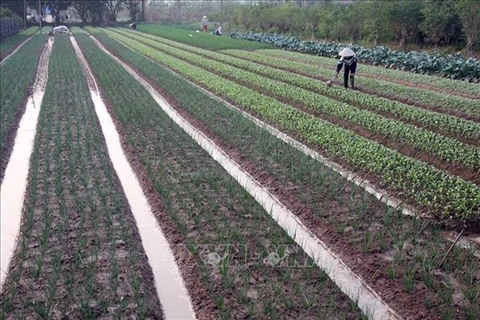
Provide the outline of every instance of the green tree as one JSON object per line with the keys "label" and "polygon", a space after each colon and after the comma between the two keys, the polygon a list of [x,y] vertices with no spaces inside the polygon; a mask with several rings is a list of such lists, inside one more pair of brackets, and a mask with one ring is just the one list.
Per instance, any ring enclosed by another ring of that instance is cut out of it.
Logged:
{"label": "green tree", "polygon": [[306,25],[306,30],[310,33],[312,41],[316,39],[316,33],[320,23],[322,6],[318,5],[317,6],[313,6],[305,10],[303,10],[303,14]]}
{"label": "green tree", "polygon": [[365,19],[363,25],[363,37],[367,40],[373,42],[374,45],[378,45],[380,41],[386,41],[390,40],[393,36],[393,32],[389,29],[388,25],[387,12],[387,7],[382,5],[379,6],[378,3],[370,1],[359,1],[358,5],[358,9],[363,11]]}
{"label": "green tree", "polygon": [[349,37],[351,42],[354,42],[362,38],[362,32],[366,14],[362,7],[358,3],[354,3],[349,5],[342,8],[341,13],[343,19],[344,26]]}
{"label": "green tree", "polygon": [[24,0],[2,0],[1,3],[1,7],[8,9],[13,13],[20,17],[23,17],[24,13]]}
{"label": "green tree", "polygon": [[118,14],[121,9],[125,6],[126,2],[126,0],[103,0],[105,7],[105,12],[107,16],[109,21],[111,21],[115,22]]}
{"label": "green tree", "polygon": [[72,2],[72,5],[76,12],[80,17],[81,20],[83,24],[87,23],[89,15],[89,6],[88,1],[76,0]]}
{"label": "green tree", "polygon": [[413,39],[416,43],[418,39],[419,27],[422,21],[422,16],[421,12],[422,4],[421,0],[411,0],[407,1],[399,0],[390,0],[388,1],[383,1],[381,5],[386,7],[386,17],[388,22],[387,26],[392,30],[401,47],[404,48],[408,39]]}
{"label": "green tree", "polygon": [[[97,24],[103,22],[104,17],[106,10],[106,6],[104,1],[85,1],[87,2],[88,10],[88,15],[89,13],[90,20],[93,24]],[[77,1],[81,1],[83,0],[79,0]]]}
{"label": "green tree", "polygon": [[480,1],[464,0],[456,0],[455,8],[460,18],[463,25],[463,32],[466,38],[467,42],[466,51],[467,49],[467,54],[472,54],[475,46],[479,39],[480,29]]}
{"label": "green tree", "polygon": [[420,25],[421,30],[425,33],[429,41],[437,47],[441,41],[449,38],[451,30],[451,25],[456,23],[458,17],[455,11],[455,0],[426,0],[421,11],[423,15],[423,21]]}
{"label": "green tree", "polygon": [[127,0],[126,2],[126,6],[129,11],[131,20],[138,20],[140,13],[141,13],[140,8],[141,0]]}
{"label": "green tree", "polygon": [[328,4],[326,5],[320,5],[319,17],[320,19],[318,30],[320,37],[326,40],[332,39],[338,34],[337,29],[338,22],[336,21],[336,17],[335,10],[336,6]]}
{"label": "green tree", "polygon": [[17,16],[8,8],[0,7],[0,18],[11,18]]}
{"label": "green tree", "polygon": [[68,0],[46,0],[46,5],[51,9],[51,13],[52,15],[55,19],[55,25],[61,24],[60,23],[60,11],[68,9],[68,8],[72,3],[72,1]]}

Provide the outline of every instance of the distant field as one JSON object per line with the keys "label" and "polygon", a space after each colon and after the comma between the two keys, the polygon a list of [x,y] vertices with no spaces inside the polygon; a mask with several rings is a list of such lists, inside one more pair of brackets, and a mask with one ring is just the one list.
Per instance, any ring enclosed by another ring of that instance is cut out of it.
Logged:
{"label": "distant field", "polygon": [[138,25],[137,30],[159,36],[168,39],[187,44],[197,47],[210,50],[239,49],[249,50],[264,49],[277,49],[273,45],[256,42],[234,39],[224,36],[214,36],[209,33],[197,32],[194,30],[187,30],[170,27],[155,25],[142,24]]}

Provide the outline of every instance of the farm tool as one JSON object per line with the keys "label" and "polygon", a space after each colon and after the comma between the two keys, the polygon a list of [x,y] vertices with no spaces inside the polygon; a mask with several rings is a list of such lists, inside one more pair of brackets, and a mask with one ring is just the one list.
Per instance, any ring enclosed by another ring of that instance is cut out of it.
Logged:
{"label": "farm tool", "polygon": [[330,87],[333,85],[334,79],[335,81],[338,75],[337,73],[336,75],[326,82],[327,86]]}

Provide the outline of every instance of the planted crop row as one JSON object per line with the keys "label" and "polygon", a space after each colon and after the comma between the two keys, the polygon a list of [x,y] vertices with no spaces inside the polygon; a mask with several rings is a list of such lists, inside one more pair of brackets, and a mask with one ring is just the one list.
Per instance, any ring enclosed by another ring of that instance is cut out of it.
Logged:
{"label": "planted crop row", "polygon": [[[355,124],[360,125],[373,132],[396,140],[439,157],[444,160],[459,163],[474,170],[480,168],[480,150],[476,148],[417,127],[392,120],[371,112],[338,102],[327,97],[278,81],[274,80],[215,61],[193,53],[151,40],[142,37],[142,41],[162,51],[216,73],[259,88],[266,89],[272,93],[274,97],[281,97],[304,105]],[[114,37],[118,36],[114,33],[110,33]]]}
{"label": "planted crop row", "polygon": [[44,34],[48,34],[49,32],[53,30],[53,27],[51,26],[45,26],[41,28],[40,33]]}
{"label": "planted crop row", "polygon": [[[459,92],[475,95],[480,97],[480,88],[477,84],[460,81],[444,78],[389,69],[383,67],[361,64],[359,71],[361,72],[365,71],[371,73],[380,75],[387,78],[422,84],[443,89],[443,90],[452,91],[452,93]],[[285,59],[291,59],[308,63],[313,64],[335,65],[337,60],[331,58],[304,54],[291,51],[281,50],[258,50],[257,53],[262,53],[267,55]]]}
{"label": "planted crop row", "polygon": [[19,45],[38,30],[38,27],[31,27],[27,29],[26,29],[19,33],[10,37],[4,41],[0,42],[0,60],[1,60],[11,52]]}
{"label": "planted crop row", "polygon": [[[413,88],[401,85],[375,79],[363,77],[357,80],[357,85],[363,87],[388,95],[401,98],[413,104],[418,102],[432,106],[438,106],[447,109],[462,111],[468,114],[479,116],[480,112],[477,101],[465,98],[445,94],[418,88]],[[256,53],[249,54],[246,58],[255,62],[264,63],[277,67],[290,70],[296,70],[312,76],[321,76],[325,78],[331,78],[335,72],[335,64],[333,64],[331,69],[297,62],[274,57],[263,51],[260,54]],[[244,53],[240,51],[230,51],[229,49],[228,53],[238,57],[245,57]],[[360,67],[357,73],[361,74]]]}
{"label": "planted crop row", "polygon": [[74,34],[81,33],[85,33],[87,32],[83,29],[77,26],[72,26],[70,29],[70,31]]}
{"label": "planted crop row", "polygon": [[[320,318],[323,314],[327,317],[360,318],[360,314],[354,303],[346,298],[321,270],[314,266],[304,253],[248,193],[211,157],[162,111],[149,94],[135,79],[110,57],[105,54],[85,35],[78,34],[76,37],[123,129],[126,137],[138,158],[145,167],[157,193],[164,202],[168,214],[181,237],[174,247],[187,246],[201,270],[201,278],[189,282],[192,265],[182,265],[187,285],[203,286],[214,303],[220,318],[231,319],[277,317],[281,315],[288,318]],[[291,265],[287,267],[273,267],[263,262],[277,245],[288,246]],[[217,265],[211,265],[204,259],[211,251],[225,258]],[[205,302],[198,296],[192,296],[195,304],[201,304],[205,313]],[[297,263],[305,267],[294,267],[292,263]],[[192,98],[189,103],[197,103]]]}
{"label": "planted crop row", "polygon": [[[364,108],[377,112],[383,112],[391,114],[400,119],[415,121],[429,127],[454,133],[475,140],[480,140],[480,124],[470,121],[451,116],[414,107],[384,98],[375,97],[356,91],[347,91],[339,87],[328,88],[322,83],[317,80],[270,67],[257,63],[214,52],[208,51],[158,37],[148,35],[138,32],[119,32],[126,35],[136,35],[154,40],[179,48],[202,55],[207,58],[212,59],[247,70],[306,89],[311,90],[317,93],[333,97],[349,103],[359,104]],[[252,53],[238,52],[238,56],[247,57]]]}
{"label": "planted crop row", "polygon": [[40,28],[36,26],[31,26],[33,27],[30,27],[26,29],[19,33],[21,34],[28,35],[32,35],[36,33],[36,32],[40,30]]}
{"label": "planted crop row", "polygon": [[117,35],[116,37],[128,46],[142,53],[195,82],[240,106],[257,113],[267,120],[274,122],[282,129],[295,132],[308,142],[318,145],[332,156],[341,156],[352,168],[362,168],[376,174],[380,177],[394,189],[416,200],[418,204],[429,207],[434,215],[445,218],[452,218],[471,222],[479,219],[480,201],[480,189],[473,184],[435,169],[428,165],[405,157],[370,140],[359,136],[352,132],[338,127],[326,121],[316,118],[266,96],[178,59],[164,54],[135,40]]}
{"label": "planted crop row", "polygon": [[[3,157],[9,158],[9,150],[15,134],[18,122],[23,113],[25,100],[28,94],[28,90],[35,76],[40,53],[44,47],[47,37],[46,35],[34,35],[16,54],[9,58],[0,69],[0,104],[0,149]],[[3,171],[1,175],[3,178]]]}
{"label": "planted crop row", "polygon": [[5,56],[6,56],[11,52],[19,45],[28,38],[28,36],[23,34],[18,34],[16,35],[11,37],[4,41],[0,43],[0,60],[3,60]]}
{"label": "planted crop row", "polygon": [[[352,44],[350,47],[359,54],[360,61],[363,61],[377,65],[381,64],[387,67],[397,69],[410,71],[423,74],[428,73],[438,73],[449,78],[465,80],[478,83],[480,74],[480,60],[471,57],[467,59],[462,55],[444,55],[413,51],[406,53],[402,51],[392,50],[382,46],[374,48],[367,48]],[[298,38],[274,34],[247,32],[236,32],[230,35],[230,36],[236,39],[243,39],[257,41],[265,43],[270,43],[283,49],[316,55],[335,57],[346,45],[340,43],[309,41],[302,41]]]}
{"label": "planted crop row", "polygon": [[[103,34],[98,34],[104,45],[126,62],[138,69],[144,77],[155,83],[179,105],[204,124],[216,135],[256,166],[251,171],[254,177],[265,176],[265,172],[271,175],[267,180],[271,183],[272,178],[285,187],[307,208],[312,211],[305,215],[316,221],[326,221],[335,229],[330,232],[321,231],[320,237],[325,240],[325,234],[331,234],[334,242],[345,241],[349,249],[356,248],[362,255],[361,265],[366,265],[369,258],[375,257],[375,279],[383,278],[382,287],[392,280],[397,287],[409,292],[409,298],[424,302],[432,309],[447,317],[455,313],[475,319],[480,314],[476,280],[471,277],[472,271],[477,270],[480,262],[472,256],[475,252],[454,247],[441,267],[446,279],[454,279],[459,283],[466,297],[464,309],[459,310],[453,306],[452,298],[454,294],[442,279],[432,275],[431,270],[437,267],[451,244],[440,236],[441,229],[426,219],[412,219],[383,205],[374,197],[366,194],[363,189],[349,184],[336,173],[326,168],[322,164],[270,134],[239,113],[207,95],[201,90],[182,78],[172,74],[162,66]],[[407,312],[409,305],[406,301],[400,308]],[[427,291],[414,290],[423,283]],[[385,260],[378,257],[389,255],[392,260]],[[431,316],[425,314],[424,318],[435,318],[435,314]],[[430,301],[438,301],[433,305],[429,305]],[[313,228],[312,233],[319,229]],[[409,271],[402,274],[403,270]]]}
{"label": "planted crop row", "polygon": [[45,319],[60,318],[91,319],[101,317],[162,319],[161,306],[151,285],[152,277],[132,213],[111,163],[82,69],[78,61],[68,36],[57,35],[49,65],[49,78],[39,117],[39,121],[30,166],[29,177],[18,244],[1,295],[1,319]]}

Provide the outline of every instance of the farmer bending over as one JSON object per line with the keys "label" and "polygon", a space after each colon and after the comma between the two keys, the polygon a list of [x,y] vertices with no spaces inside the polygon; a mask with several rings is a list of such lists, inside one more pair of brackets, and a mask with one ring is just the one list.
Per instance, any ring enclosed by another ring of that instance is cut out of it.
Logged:
{"label": "farmer bending over", "polygon": [[219,35],[219,36],[223,35],[222,28],[220,25],[215,31],[215,35]]}
{"label": "farmer bending over", "polygon": [[202,28],[203,32],[207,32],[208,30],[208,21],[207,16],[203,16],[202,21]]}
{"label": "farmer bending over", "polygon": [[357,65],[357,58],[355,53],[351,49],[347,47],[339,52],[340,59],[336,68],[336,73],[335,77],[339,77],[337,76],[344,65],[344,84],[345,88],[348,88],[348,78],[350,72],[350,83],[352,90],[354,87],[354,78]]}

